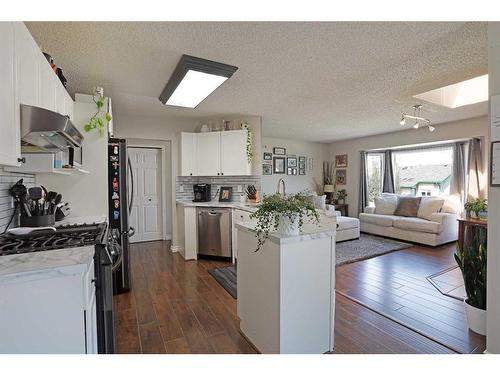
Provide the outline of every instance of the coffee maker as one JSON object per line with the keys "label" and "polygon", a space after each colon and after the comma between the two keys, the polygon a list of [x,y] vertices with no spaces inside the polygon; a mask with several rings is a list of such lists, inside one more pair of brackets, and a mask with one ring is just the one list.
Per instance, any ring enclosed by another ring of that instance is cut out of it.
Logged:
{"label": "coffee maker", "polygon": [[193,187],[194,197],[193,202],[207,202],[211,201],[211,185],[209,184],[194,184]]}

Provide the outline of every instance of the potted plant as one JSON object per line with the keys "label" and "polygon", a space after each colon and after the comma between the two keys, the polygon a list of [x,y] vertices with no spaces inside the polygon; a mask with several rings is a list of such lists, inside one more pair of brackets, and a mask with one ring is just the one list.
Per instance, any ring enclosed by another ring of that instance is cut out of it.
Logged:
{"label": "potted plant", "polygon": [[466,212],[466,216],[468,217],[479,218],[485,218],[487,213],[487,206],[488,208],[487,202],[485,199],[477,198],[470,201],[469,200],[466,204],[465,202],[464,208]]}
{"label": "potted plant", "polygon": [[298,235],[304,224],[304,219],[309,219],[316,224],[319,223],[319,215],[316,211],[313,204],[303,192],[285,197],[280,194],[276,194],[264,197],[256,212],[251,214],[250,218],[258,220],[255,227],[258,244],[256,251],[260,250],[268,237],[270,232],[273,231],[283,235]]}
{"label": "potted plant", "polygon": [[340,204],[344,204],[345,202],[345,198],[347,197],[347,193],[346,189],[342,189],[336,192],[338,193],[336,195],[337,199],[337,203]]}
{"label": "potted plant", "polygon": [[462,248],[457,247],[457,251],[454,255],[456,261],[461,270],[463,276],[466,293],[466,298],[464,302],[465,310],[469,327],[473,331],[482,335],[486,335],[486,286],[487,280],[486,276],[487,268],[487,237],[485,228],[474,226],[468,226],[466,234],[466,239]]}

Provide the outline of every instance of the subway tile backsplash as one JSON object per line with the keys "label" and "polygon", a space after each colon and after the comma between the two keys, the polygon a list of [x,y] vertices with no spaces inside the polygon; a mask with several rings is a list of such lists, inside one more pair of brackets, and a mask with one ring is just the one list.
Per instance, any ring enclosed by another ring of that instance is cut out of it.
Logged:
{"label": "subway tile backsplash", "polygon": [[[193,185],[199,183],[205,183],[213,185],[211,188],[212,200],[218,200],[218,195],[217,191],[221,186],[234,188],[233,189],[232,201],[239,201],[239,197],[243,194],[247,186],[254,185],[259,192],[261,192],[261,176],[252,175],[254,176],[220,176],[206,177],[184,176],[178,176],[176,180],[176,200],[194,200],[193,189]],[[238,192],[238,186],[241,186],[243,192]],[[181,185],[183,188],[183,192],[181,192]]]}
{"label": "subway tile backsplash", "polygon": [[[2,167],[0,167],[0,233],[3,233],[12,215],[14,210],[12,207],[12,199],[9,193],[9,190],[12,185],[20,179],[22,178],[24,183],[27,188],[35,186],[35,176],[31,174],[17,173],[3,171]],[[10,227],[14,227],[18,226],[18,216],[16,215]]]}

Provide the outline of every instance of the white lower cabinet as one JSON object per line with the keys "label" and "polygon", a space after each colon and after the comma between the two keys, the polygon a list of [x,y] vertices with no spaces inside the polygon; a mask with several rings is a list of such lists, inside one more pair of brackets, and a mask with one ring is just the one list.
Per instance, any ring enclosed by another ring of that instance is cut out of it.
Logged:
{"label": "white lower cabinet", "polygon": [[[94,277],[93,248],[80,248],[89,254],[86,263],[42,269],[35,271],[20,272],[15,274],[0,274],[0,354],[16,353],[21,354],[88,354],[97,353],[97,338],[96,299]],[[50,250],[55,252],[60,250]]]}

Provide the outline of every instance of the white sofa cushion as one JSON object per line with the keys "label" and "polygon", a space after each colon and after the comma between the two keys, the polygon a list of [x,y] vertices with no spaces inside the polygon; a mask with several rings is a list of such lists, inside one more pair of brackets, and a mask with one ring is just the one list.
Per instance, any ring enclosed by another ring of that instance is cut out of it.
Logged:
{"label": "white sofa cushion", "polygon": [[432,214],[440,212],[444,203],[444,199],[436,197],[423,197],[420,202],[419,209],[416,217],[428,220],[432,220]]}
{"label": "white sofa cushion", "polygon": [[360,221],[375,224],[380,226],[389,227],[393,226],[393,221],[398,218],[397,216],[389,215],[370,214],[366,213],[361,213],[359,216]]}
{"label": "white sofa cushion", "polygon": [[444,202],[442,207],[441,212],[446,213],[457,214],[461,212],[462,210],[462,205],[459,197],[457,196],[450,195],[448,196],[443,196]]}
{"label": "white sofa cushion", "polygon": [[338,223],[337,231],[342,230],[352,229],[355,228],[359,228],[359,219],[350,217],[339,216],[341,217],[337,217],[337,225]]}
{"label": "white sofa cushion", "polygon": [[385,195],[374,199],[376,200],[375,201],[375,214],[384,215],[393,215],[395,211],[398,204],[398,197],[395,195]]}
{"label": "white sofa cushion", "polygon": [[414,217],[397,217],[393,222],[394,227],[406,230],[421,232],[433,233],[437,234],[441,232],[441,227],[442,227],[441,223]]}

